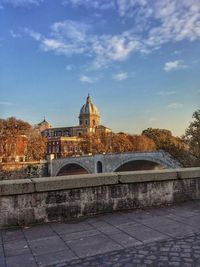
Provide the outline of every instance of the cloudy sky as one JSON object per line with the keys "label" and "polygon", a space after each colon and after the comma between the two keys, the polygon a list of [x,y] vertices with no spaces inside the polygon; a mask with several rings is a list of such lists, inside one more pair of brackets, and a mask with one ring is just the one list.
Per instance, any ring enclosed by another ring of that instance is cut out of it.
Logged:
{"label": "cloudy sky", "polygon": [[176,135],[181,135],[188,125],[194,111],[200,107],[200,0],[194,0],[0,0],[0,115],[4,118],[12,116],[26,120],[33,124],[40,122],[44,116],[54,126],[69,126],[78,124],[79,111],[88,93],[101,112],[102,123],[116,131],[123,131],[131,133],[139,133],[148,127],[165,128],[170,130]]}

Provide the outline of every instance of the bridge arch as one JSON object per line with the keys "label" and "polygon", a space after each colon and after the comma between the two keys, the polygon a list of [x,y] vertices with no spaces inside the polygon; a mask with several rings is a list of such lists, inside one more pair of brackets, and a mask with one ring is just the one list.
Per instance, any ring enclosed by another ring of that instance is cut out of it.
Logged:
{"label": "bridge arch", "polygon": [[112,172],[123,171],[145,170],[157,169],[161,169],[172,168],[171,163],[171,162],[166,159],[162,159],[162,157],[154,158],[146,156],[148,155],[143,156],[139,155],[134,156],[136,157],[130,157],[126,159],[124,159],[118,162],[113,168]]}
{"label": "bridge arch", "polygon": [[156,162],[148,160],[144,160],[132,159],[133,160],[125,161],[124,162],[119,164],[113,171],[116,172],[132,171],[145,170],[149,170],[162,169],[167,168]]}
{"label": "bridge arch", "polygon": [[59,166],[55,172],[55,176],[68,175],[72,175],[83,174],[92,173],[86,165],[79,162],[73,161],[69,161],[71,162],[66,162]]}

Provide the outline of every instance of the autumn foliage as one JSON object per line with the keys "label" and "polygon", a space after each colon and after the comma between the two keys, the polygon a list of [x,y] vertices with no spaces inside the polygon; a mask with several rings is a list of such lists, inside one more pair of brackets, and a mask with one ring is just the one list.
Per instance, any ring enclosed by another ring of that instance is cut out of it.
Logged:
{"label": "autumn foliage", "polygon": [[39,160],[44,158],[45,152],[45,141],[39,133],[35,132],[33,127],[28,123],[21,120],[12,117],[7,119],[0,119],[0,157],[5,161],[14,161],[16,156],[24,157],[28,160]]}
{"label": "autumn foliage", "polygon": [[99,134],[95,133],[90,135],[84,136],[82,140],[80,141],[79,145],[82,151],[86,154],[90,153],[94,154],[101,153],[115,153],[120,152],[141,151],[151,151],[156,149],[156,147],[154,141],[145,136],[137,135],[131,135],[123,133],[116,133]]}

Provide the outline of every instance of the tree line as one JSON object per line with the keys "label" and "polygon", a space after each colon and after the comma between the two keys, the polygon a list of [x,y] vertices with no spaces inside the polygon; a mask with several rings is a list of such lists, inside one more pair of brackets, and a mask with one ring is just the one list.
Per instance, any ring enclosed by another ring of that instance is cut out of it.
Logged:
{"label": "tree line", "polygon": [[[93,153],[91,154],[104,153],[110,153],[138,151],[146,151],[163,150],[168,152],[176,159],[180,161],[185,167],[190,166],[200,166],[200,109],[193,113],[192,120],[182,137],[177,137],[172,135],[171,131],[164,129],[147,128],[139,135],[133,135],[121,132],[119,133],[95,133],[82,137],[78,145],[83,154]],[[26,136],[27,140],[26,158],[29,160],[37,160],[44,159],[46,150],[46,140],[30,124],[12,117],[7,119],[0,119],[0,156],[8,157],[15,152],[14,149],[18,135],[22,135]],[[11,148],[13,144],[13,150],[6,149],[8,143]]]}

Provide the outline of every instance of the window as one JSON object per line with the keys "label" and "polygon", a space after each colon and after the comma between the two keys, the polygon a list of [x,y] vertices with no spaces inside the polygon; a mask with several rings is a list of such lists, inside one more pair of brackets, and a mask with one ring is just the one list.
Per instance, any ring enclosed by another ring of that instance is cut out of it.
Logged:
{"label": "window", "polygon": [[85,125],[88,125],[88,120],[85,120]]}

